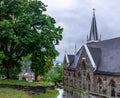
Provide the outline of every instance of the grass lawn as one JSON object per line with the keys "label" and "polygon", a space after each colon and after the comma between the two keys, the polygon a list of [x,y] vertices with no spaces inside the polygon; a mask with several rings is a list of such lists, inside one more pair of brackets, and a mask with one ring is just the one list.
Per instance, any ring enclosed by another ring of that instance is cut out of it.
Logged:
{"label": "grass lawn", "polygon": [[[48,88],[45,94],[41,93],[38,95],[33,95],[27,94],[29,93],[21,90],[17,90],[9,88],[0,88],[0,98],[56,98],[58,96],[59,92],[56,90],[49,90]],[[0,84],[11,84],[18,85],[33,86],[49,86],[54,84],[50,82],[27,82],[23,80],[22,81],[18,80],[3,79],[0,79]]]}
{"label": "grass lawn", "polygon": [[56,98],[58,95],[58,91],[56,90],[47,90],[46,94],[41,94],[41,93],[38,95],[30,95],[26,92],[24,91],[18,90],[7,88],[0,88],[0,98]]}
{"label": "grass lawn", "polygon": [[47,90],[47,93],[46,94],[40,93],[42,94],[33,96],[33,98],[57,98],[57,97],[59,93],[57,90]]}
{"label": "grass lawn", "polygon": [[53,85],[53,83],[49,82],[42,82],[44,81],[38,82],[28,82],[24,80],[18,80],[4,79],[0,79],[0,84],[12,84],[19,85],[32,86],[46,86]]}
{"label": "grass lawn", "polygon": [[33,98],[25,92],[24,91],[20,91],[12,89],[6,88],[0,88],[0,98]]}

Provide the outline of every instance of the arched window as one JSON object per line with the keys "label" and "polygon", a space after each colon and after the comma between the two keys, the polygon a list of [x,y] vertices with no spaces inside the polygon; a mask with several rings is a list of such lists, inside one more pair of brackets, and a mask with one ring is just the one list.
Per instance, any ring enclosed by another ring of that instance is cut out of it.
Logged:
{"label": "arched window", "polygon": [[78,74],[79,84],[80,90],[81,88],[81,73],[79,71]]}
{"label": "arched window", "polygon": [[68,72],[68,76],[70,76],[70,72]]}
{"label": "arched window", "polygon": [[76,72],[74,75],[74,87],[79,87],[78,84],[79,86],[78,81],[78,74]]}
{"label": "arched window", "polygon": [[110,83],[111,95],[111,97],[115,97],[115,84],[114,80],[111,80]]}
{"label": "arched window", "polygon": [[90,76],[88,72],[87,77],[87,86],[89,92],[91,89],[91,85]]}
{"label": "arched window", "polygon": [[99,77],[98,80],[98,93],[102,93],[102,81]]}
{"label": "arched window", "polygon": [[86,90],[87,85],[86,84],[86,68],[85,61],[83,61],[82,64],[83,67],[82,72],[82,85],[84,90]]}

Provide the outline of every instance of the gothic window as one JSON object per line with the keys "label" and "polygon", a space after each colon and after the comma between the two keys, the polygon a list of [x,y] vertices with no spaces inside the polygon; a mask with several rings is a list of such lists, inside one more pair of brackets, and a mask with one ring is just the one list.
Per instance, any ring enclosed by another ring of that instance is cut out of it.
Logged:
{"label": "gothic window", "polygon": [[81,90],[81,80],[79,80],[79,86]]}
{"label": "gothic window", "polygon": [[68,86],[70,86],[70,78],[68,78]]}
{"label": "gothic window", "polygon": [[68,76],[70,76],[70,72],[69,71]]}
{"label": "gothic window", "polygon": [[74,75],[74,86],[77,87],[78,85],[78,78],[76,72]]}
{"label": "gothic window", "polygon": [[70,86],[73,87],[74,83],[73,84],[73,79],[71,79],[70,82]]}
{"label": "gothic window", "polygon": [[79,84],[80,90],[81,88],[81,73],[79,71],[78,74]]}
{"label": "gothic window", "polygon": [[115,97],[115,82],[112,80],[111,79],[110,85],[111,93],[111,97]]}
{"label": "gothic window", "polygon": [[74,71],[73,76],[73,87],[77,86],[76,85],[76,75]]}
{"label": "gothic window", "polygon": [[102,93],[102,81],[99,77],[98,82],[98,93]]}
{"label": "gothic window", "polygon": [[90,91],[91,87],[90,76],[88,72],[87,79],[87,83],[88,91]]}
{"label": "gothic window", "polygon": [[67,77],[65,82],[67,87],[68,85],[68,79],[67,80]]}
{"label": "gothic window", "polygon": [[82,85],[84,90],[86,90],[86,68],[85,61],[82,62],[83,67],[82,72]]}
{"label": "gothic window", "polygon": [[88,91],[90,91],[90,85],[91,87],[90,80],[88,80],[88,85],[87,83],[88,87]]}
{"label": "gothic window", "polygon": [[86,70],[83,70],[82,73],[82,80],[83,88],[85,91],[86,87]]}

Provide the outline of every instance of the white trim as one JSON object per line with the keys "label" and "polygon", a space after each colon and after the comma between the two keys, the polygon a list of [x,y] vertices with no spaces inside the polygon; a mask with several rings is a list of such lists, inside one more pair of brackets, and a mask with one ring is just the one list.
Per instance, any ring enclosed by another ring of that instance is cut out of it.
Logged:
{"label": "white trim", "polygon": [[95,42],[99,42],[99,40],[88,40],[87,43]]}
{"label": "white trim", "polygon": [[69,65],[69,61],[67,53],[66,55],[65,53],[67,62]]}
{"label": "white trim", "polygon": [[75,55],[76,57],[76,54],[80,51],[78,50],[82,50],[81,49],[84,44],[82,44],[77,50]]}
{"label": "white trim", "polygon": [[96,70],[96,66],[94,61],[88,48],[86,44],[84,46],[89,58],[92,64],[93,68],[95,68],[94,71]]}

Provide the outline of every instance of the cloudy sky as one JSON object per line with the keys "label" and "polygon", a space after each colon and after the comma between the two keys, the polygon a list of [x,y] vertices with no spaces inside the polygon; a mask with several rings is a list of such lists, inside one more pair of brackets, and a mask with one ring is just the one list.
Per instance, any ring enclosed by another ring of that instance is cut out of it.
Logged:
{"label": "cloudy sky", "polygon": [[90,30],[91,22],[93,13],[92,10],[94,7],[96,10],[96,17],[97,23],[98,33],[101,34],[102,40],[108,39],[116,37],[120,37],[120,1],[118,0],[40,0],[47,5],[48,5],[46,13],[51,16],[54,17],[58,25],[64,28],[63,34],[63,38],[59,45],[57,46],[56,47],[56,48],[60,53],[59,57],[57,57],[57,60],[62,62],[66,50],[68,54],[73,54],[75,49],[75,43],[78,50],[82,44],[86,42],[86,36],[89,34]]}

